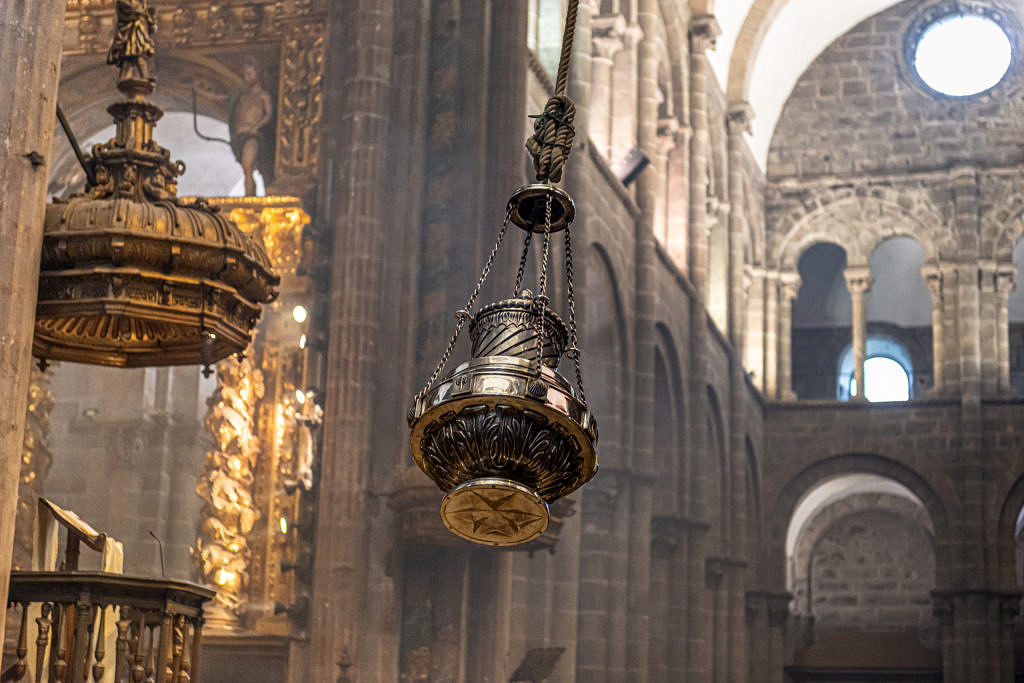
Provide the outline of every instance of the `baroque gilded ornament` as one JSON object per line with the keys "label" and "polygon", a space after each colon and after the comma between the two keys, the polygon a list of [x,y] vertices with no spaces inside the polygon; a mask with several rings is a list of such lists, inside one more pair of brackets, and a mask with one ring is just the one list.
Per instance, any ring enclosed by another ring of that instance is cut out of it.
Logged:
{"label": "baroque gilded ornament", "polygon": [[[597,427],[584,395],[575,313],[571,227],[576,211],[569,194],[552,183],[559,181],[573,138],[574,105],[566,95],[568,70],[579,0],[569,0],[556,92],[537,119],[527,147],[534,158],[538,183],[522,187],[512,195],[499,236],[465,308],[456,313],[457,327],[434,373],[416,398],[409,414],[411,451],[416,463],[445,493],[440,512],[443,523],[455,534],[474,543],[512,547],[543,535],[550,521],[549,504],[575,491],[596,474]],[[511,299],[490,303],[472,315],[472,309],[511,222],[525,231],[524,245]],[[548,305],[547,286],[552,234],[563,231],[565,244],[568,327]],[[465,323],[469,322],[472,358],[438,381]],[[536,292],[521,288],[535,233],[541,242],[541,261]],[[576,387],[556,372],[563,353],[575,361]]]}
{"label": "baroque gilded ornament", "polygon": [[279,118],[276,156],[276,175],[283,177],[305,176],[314,177],[318,172],[320,164],[320,131],[323,108],[323,81],[326,41],[323,23],[298,23],[290,27],[282,47],[281,78],[278,111]]}
{"label": "baroque gilded ornament", "polygon": [[251,552],[248,537],[260,515],[253,497],[254,472],[260,452],[260,443],[254,418],[257,404],[264,394],[263,375],[247,357],[240,362],[226,361],[217,366],[217,391],[211,399],[206,424],[215,441],[214,448],[208,451],[205,465],[196,487],[197,492],[204,502],[196,547],[191,552],[203,581],[217,586],[218,591],[209,619],[217,625],[229,627],[233,625],[245,600]]}
{"label": "baroque gilded ornament", "polygon": [[118,88],[126,98],[108,107],[117,127],[114,139],[94,146],[85,163],[87,181],[84,193],[47,205],[33,351],[38,358],[127,367],[201,363],[208,366],[247,347],[263,304],[274,300],[279,282],[262,247],[245,235],[218,210],[200,199],[186,202],[177,197],[177,178],[186,168],[153,140],[153,129],[163,112],[146,98],[156,89],[148,64],[154,53],[155,14],[143,0],[116,0],[116,28],[106,61],[118,68]]}

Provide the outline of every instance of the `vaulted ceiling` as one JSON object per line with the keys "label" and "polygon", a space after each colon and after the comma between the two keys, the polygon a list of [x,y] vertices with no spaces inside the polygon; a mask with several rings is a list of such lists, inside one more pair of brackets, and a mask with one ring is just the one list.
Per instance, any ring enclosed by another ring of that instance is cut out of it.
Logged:
{"label": "vaulted ceiling", "polygon": [[694,13],[712,13],[723,30],[709,59],[717,79],[731,101],[748,101],[755,114],[750,145],[763,169],[774,129],[785,102],[799,77],[815,58],[833,41],[865,19],[900,2],[894,0],[691,0]]}

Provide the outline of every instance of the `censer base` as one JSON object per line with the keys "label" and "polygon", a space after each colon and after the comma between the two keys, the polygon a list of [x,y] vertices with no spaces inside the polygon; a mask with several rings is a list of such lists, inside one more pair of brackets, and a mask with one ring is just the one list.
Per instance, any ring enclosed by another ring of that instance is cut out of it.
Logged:
{"label": "censer base", "polygon": [[510,546],[525,543],[543,534],[549,523],[548,505],[535,491],[524,485],[504,478],[485,477],[470,480],[449,491],[442,501],[440,515],[445,526],[458,536],[476,543],[495,546]]}

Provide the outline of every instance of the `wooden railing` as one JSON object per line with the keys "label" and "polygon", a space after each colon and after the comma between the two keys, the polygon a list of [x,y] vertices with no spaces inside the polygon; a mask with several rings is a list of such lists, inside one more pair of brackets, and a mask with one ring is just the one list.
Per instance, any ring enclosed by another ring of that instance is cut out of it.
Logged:
{"label": "wooden railing", "polygon": [[16,640],[15,661],[0,676],[0,683],[23,682],[44,683],[199,683],[203,604],[215,596],[213,590],[185,581],[142,578],[104,573],[103,572],[11,572],[9,607],[19,612],[20,629]]}

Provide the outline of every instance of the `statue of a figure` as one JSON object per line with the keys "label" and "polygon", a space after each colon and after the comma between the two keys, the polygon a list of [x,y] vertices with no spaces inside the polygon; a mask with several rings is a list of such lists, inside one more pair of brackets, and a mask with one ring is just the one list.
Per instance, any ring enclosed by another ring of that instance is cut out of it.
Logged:
{"label": "statue of a figure", "polygon": [[108,64],[116,64],[119,68],[119,82],[129,78],[133,68],[139,80],[148,80],[148,59],[153,56],[155,51],[152,37],[156,30],[156,16],[154,10],[146,6],[145,0],[116,0],[116,31],[107,58]]}
{"label": "statue of a figure", "polygon": [[209,99],[228,103],[230,143],[233,153],[243,170],[246,196],[256,196],[255,170],[259,170],[266,185],[272,183],[274,144],[274,130],[271,124],[274,113],[273,103],[270,95],[263,87],[255,60],[248,60],[243,65],[241,75],[246,88],[233,96],[217,92],[203,82],[195,83],[196,90]]}

